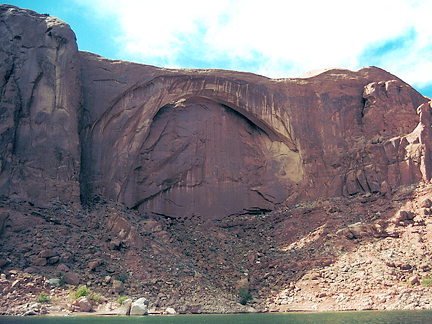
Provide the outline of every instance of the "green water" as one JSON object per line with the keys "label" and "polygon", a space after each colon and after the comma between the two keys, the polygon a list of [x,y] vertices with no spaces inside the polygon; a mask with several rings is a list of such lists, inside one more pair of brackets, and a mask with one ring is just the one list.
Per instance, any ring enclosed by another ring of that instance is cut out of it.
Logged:
{"label": "green water", "polygon": [[124,317],[85,317],[81,316],[73,317],[0,317],[0,323],[14,324],[29,323],[34,324],[56,323],[63,324],[82,323],[99,324],[122,323],[133,324],[137,323],[156,324],[198,324],[202,323],[209,324],[283,324],[321,324],[340,324],[344,323],[348,324],[365,323],[400,324],[405,323],[409,324],[426,323],[432,323],[432,311],[389,311],[385,312],[375,311],[370,312],[349,312],[327,313],[298,313],[276,314],[248,314],[226,315],[188,315],[166,316]]}

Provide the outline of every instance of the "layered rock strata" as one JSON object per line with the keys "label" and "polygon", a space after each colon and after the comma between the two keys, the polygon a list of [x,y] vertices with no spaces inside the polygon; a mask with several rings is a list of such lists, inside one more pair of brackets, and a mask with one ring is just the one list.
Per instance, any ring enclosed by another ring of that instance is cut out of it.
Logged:
{"label": "layered rock strata", "polygon": [[389,196],[396,187],[430,179],[430,106],[427,99],[394,75],[375,67],[362,69],[356,72],[344,70],[328,70],[308,78],[274,80],[253,74],[219,70],[172,70],[125,62],[108,60],[93,54],[77,51],[75,37],[68,25],[54,18],[3,4],[0,8],[1,34],[0,56],[6,62],[1,69],[1,175],[0,194],[19,197],[35,202],[58,199],[76,202],[79,194],[84,202],[98,195],[121,202],[144,213],[152,213],[178,219],[190,218],[217,219],[234,214],[266,212],[279,206],[325,197],[348,196],[366,192],[380,192]]}
{"label": "layered rock strata", "polygon": [[[428,168],[429,151],[425,140],[421,149],[411,133],[420,121],[415,109],[424,103],[425,114],[431,113],[426,99],[396,77],[378,68],[369,68],[354,72],[343,70],[332,70],[308,79],[293,79],[273,80],[254,75],[224,71],[173,71],[121,62],[114,63],[87,53],[81,53],[85,69],[84,93],[93,94],[83,100],[88,110],[84,152],[92,158],[84,164],[83,172],[87,173],[85,188],[92,192],[120,201],[143,212],[152,212],[178,218],[196,215],[208,218],[219,218],[229,214],[261,212],[273,209],[277,205],[312,200],[319,197],[346,196],[364,192],[380,192],[391,195],[392,188],[430,179],[430,174],[419,170]],[[104,97],[104,103],[95,99]],[[101,107],[109,108],[97,111]],[[110,89],[110,96],[105,92]]]}

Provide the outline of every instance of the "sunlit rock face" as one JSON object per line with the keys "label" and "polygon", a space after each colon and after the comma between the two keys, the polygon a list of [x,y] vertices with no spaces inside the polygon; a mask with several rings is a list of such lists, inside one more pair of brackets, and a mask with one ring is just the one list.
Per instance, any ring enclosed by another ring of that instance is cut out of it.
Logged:
{"label": "sunlit rock face", "polygon": [[[81,54],[84,68],[84,93],[91,94],[85,104],[89,109],[84,155],[90,157],[82,171],[87,173],[82,184],[92,194],[100,194],[122,202],[145,213],[155,213],[177,218],[196,216],[213,219],[236,213],[251,213],[274,209],[279,205],[290,204],[324,197],[347,196],[368,192],[391,194],[392,188],[428,179],[428,175],[420,171],[430,152],[426,149],[414,152],[411,145],[407,152],[407,137],[420,122],[415,108],[428,101],[396,77],[378,68],[363,69],[357,72],[342,70],[331,70],[307,79],[273,80],[256,75],[226,71],[168,70],[122,62],[113,62],[88,54]],[[397,145],[397,150],[391,150],[390,145]]]}
{"label": "sunlit rock face", "polygon": [[393,188],[431,179],[430,106],[427,99],[394,75],[375,67],[362,69],[356,72],[334,69],[321,71],[304,78],[275,80],[253,74],[219,70],[176,70],[105,59],[94,54],[78,51],[74,33],[67,24],[55,18],[7,5],[0,5],[0,57],[4,63],[0,67],[0,194],[42,203],[57,199],[78,203],[79,197],[85,202],[96,196],[112,199],[144,213],[155,213],[178,219],[197,217],[204,219],[219,219],[231,214],[260,213],[277,207],[327,197],[347,196],[371,192],[391,195]]}

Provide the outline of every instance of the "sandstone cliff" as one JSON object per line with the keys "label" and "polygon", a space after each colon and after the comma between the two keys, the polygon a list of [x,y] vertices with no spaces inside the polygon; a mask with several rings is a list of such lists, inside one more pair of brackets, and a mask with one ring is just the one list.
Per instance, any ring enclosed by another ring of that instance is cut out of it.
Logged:
{"label": "sandstone cliff", "polygon": [[75,35],[67,24],[56,18],[7,5],[0,5],[0,12],[0,90],[0,159],[1,163],[0,174],[0,193],[7,196],[16,197],[44,204],[53,199],[64,199],[79,204],[80,145],[78,135],[78,127],[81,103],[80,67]]}
{"label": "sandstone cliff", "polygon": [[[0,288],[0,314],[22,314],[41,291],[57,292],[54,297],[67,298],[71,286],[84,283],[104,296],[128,295],[141,298],[144,292],[157,313],[172,305],[181,313],[214,313],[250,311],[238,303],[237,290],[246,289],[253,294],[252,306],[259,311],[312,310],[432,308],[430,283],[432,250],[431,107],[427,99],[394,75],[373,66],[356,72],[334,69],[312,74],[305,78],[275,80],[252,74],[218,70],[172,70],[128,62],[108,60],[93,54],[79,51],[71,27],[56,18],[7,5],[0,5],[0,140]],[[50,304],[50,311],[74,311],[72,304]],[[66,280],[67,287],[51,288],[47,279]],[[125,285],[116,285],[122,277]]]}
{"label": "sandstone cliff", "polygon": [[[283,206],[324,197],[348,196],[366,192],[378,192],[390,195],[396,187],[430,179],[430,150],[429,146],[430,110],[428,100],[398,78],[378,68],[365,68],[356,72],[332,69],[307,78],[273,80],[253,74],[216,70],[171,70],[126,62],[108,60],[90,53],[78,52],[74,34],[67,24],[55,18],[5,5],[1,9],[1,55],[3,60],[1,84],[2,122],[0,194],[42,203],[55,199],[78,202],[78,195],[85,202],[99,195],[138,209],[142,214],[152,213],[180,219],[192,216],[207,219],[219,219],[230,214],[261,213]],[[420,117],[416,109],[422,105]]]}

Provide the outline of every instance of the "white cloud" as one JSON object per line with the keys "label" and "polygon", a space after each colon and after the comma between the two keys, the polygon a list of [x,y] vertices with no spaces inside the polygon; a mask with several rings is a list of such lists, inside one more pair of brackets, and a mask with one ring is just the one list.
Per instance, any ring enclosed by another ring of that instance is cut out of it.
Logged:
{"label": "white cloud", "polygon": [[310,70],[328,67],[355,69],[361,68],[361,64],[369,65],[364,59],[368,49],[373,49],[412,30],[416,36],[415,40],[406,43],[409,48],[394,49],[383,53],[376,51],[373,61],[411,84],[432,84],[432,26],[429,15],[432,11],[431,1],[393,0],[368,0],[358,1],[334,0],[305,0],[301,1],[273,0],[220,0],[211,2],[191,0],[176,1],[130,0],[74,0],[82,5],[90,6],[101,14],[105,12],[118,17],[122,36],[117,39],[122,58],[169,67],[182,67],[185,61],[207,62],[210,69],[216,61],[220,65],[221,58],[226,61],[226,67],[236,69],[237,63],[246,62],[251,71],[273,77],[292,77]]}

